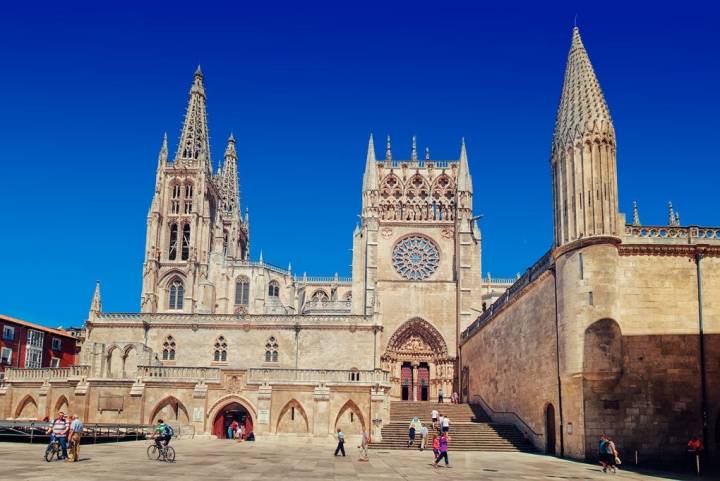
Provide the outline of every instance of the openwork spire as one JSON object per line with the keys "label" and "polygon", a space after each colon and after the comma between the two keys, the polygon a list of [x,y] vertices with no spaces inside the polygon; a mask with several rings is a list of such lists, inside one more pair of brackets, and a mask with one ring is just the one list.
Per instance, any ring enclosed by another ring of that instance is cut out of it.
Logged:
{"label": "openwork spire", "polygon": [[363,178],[363,191],[373,190],[377,190],[377,169],[373,136],[371,132],[369,139],[367,153],[365,170]]}
{"label": "openwork spire", "polygon": [[385,158],[386,162],[391,162],[392,160],[391,139],[390,135],[387,135],[386,147],[386,151]]}
{"label": "openwork spire", "polygon": [[98,313],[102,311],[101,293],[100,288],[100,282],[101,281],[97,280],[93,296],[91,303],[90,310],[91,312]]}
{"label": "openwork spire", "polygon": [[159,166],[167,164],[168,156],[168,145],[167,132],[165,132],[163,138],[160,151],[158,157],[158,162]]}
{"label": "openwork spire", "polygon": [[210,165],[210,157],[209,138],[206,109],[206,97],[203,82],[203,75],[199,65],[194,75],[194,80],[190,90],[190,96],[175,160],[203,161]]}
{"label": "openwork spire", "polygon": [[633,201],[633,225],[636,226],[640,226],[641,224],[639,216],[639,213],[637,201]]}
{"label": "openwork spire", "polygon": [[671,226],[679,226],[679,221],[678,216],[675,211],[673,207],[672,202],[668,202],[668,225]]}
{"label": "openwork spire", "polygon": [[416,136],[414,134],[412,137],[411,157],[411,161],[416,161],[418,160],[417,153]]}
{"label": "openwork spire", "polygon": [[457,187],[458,191],[473,193],[471,174],[470,174],[465,142],[464,137],[461,142],[461,146],[457,178]]}
{"label": "openwork spire", "polygon": [[228,139],[224,157],[224,161],[221,179],[221,190],[224,213],[235,213],[239,216],[240,209],[239,206],[239,194],[237,168],[237,155],[235,147],[235,139],[232,132]]}
{"label": "openwork spire", "polygon": [[554,133],[554,141],[562,143],[566,140],[592,132],[610,134],[614,139],[614,130],[609,110],[593,68],[580,36],[579,30],[576,26],[573,30],[571,47],[569,52],[560,102],[558,108]]}

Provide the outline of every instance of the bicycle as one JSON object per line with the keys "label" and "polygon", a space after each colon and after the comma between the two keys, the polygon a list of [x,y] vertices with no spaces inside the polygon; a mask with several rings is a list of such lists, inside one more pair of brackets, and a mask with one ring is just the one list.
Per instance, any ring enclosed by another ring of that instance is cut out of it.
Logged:
{"label": "bicycle", "polygon": [[174,462],[175,458],[175,451],[173,447],[165,445],[163,445],[159,450],[157,446],[154,442],[148,446],[147,451],[147,455],[149,459],[154,460],[161,460],[167,462]]}
{"label": "bicycle", "polygon": [[51,462],[54,457],[59,460],[60,456],[61,449],[59,440],[54,436],[53,436],[45,451],[44,458],[47,462]]}

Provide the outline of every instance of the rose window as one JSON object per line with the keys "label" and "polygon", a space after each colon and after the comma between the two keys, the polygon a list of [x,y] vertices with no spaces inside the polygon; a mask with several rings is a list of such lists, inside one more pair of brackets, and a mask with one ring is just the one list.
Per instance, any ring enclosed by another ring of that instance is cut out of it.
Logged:
{"label": "rose window", "polygon": [[392,259],[394,268],[404,278],[410,280],[423,280],[428,278],[437,270],[439,259],[439,253],[437,247],[427,238],[423,236],[415,235],[406,238],[401,241],[394,247]]}

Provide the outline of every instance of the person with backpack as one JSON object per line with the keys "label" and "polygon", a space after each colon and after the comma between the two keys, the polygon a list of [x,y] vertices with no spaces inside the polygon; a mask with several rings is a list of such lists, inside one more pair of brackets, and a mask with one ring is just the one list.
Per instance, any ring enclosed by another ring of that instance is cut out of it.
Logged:
{"label": "person with backpack", "polygon": [[169,424],[165,424],[162,419],[158,419],[158,424],[155,429],[154,437],[155,439],[155,443],[158,449],[161,450],[163,445],[160,443],[164,441],[164,446],[168,446],[170,441],[174,434],[174,430]]}

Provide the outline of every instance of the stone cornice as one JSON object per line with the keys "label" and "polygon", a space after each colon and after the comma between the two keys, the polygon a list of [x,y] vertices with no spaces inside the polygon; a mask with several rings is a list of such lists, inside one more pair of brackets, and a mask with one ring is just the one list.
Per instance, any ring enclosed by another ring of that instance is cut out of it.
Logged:
{"label": "stone cornice", "polygon": [[621,243],[621,238],[613,236],[592,236],[594,237],[581,238],[558,247],[552,253],[554,259],[557,259],[563,255],[573,251],[579,249],[594,245],[603,244],[612,244],[617,245]]}
{"label": "stone cornice", "polygon": [[617,246],[619,255],[624,256],[665,256],[694,258],[698,254],[709,257],[720,257],[720,246],[701,244],[621,244]]}

